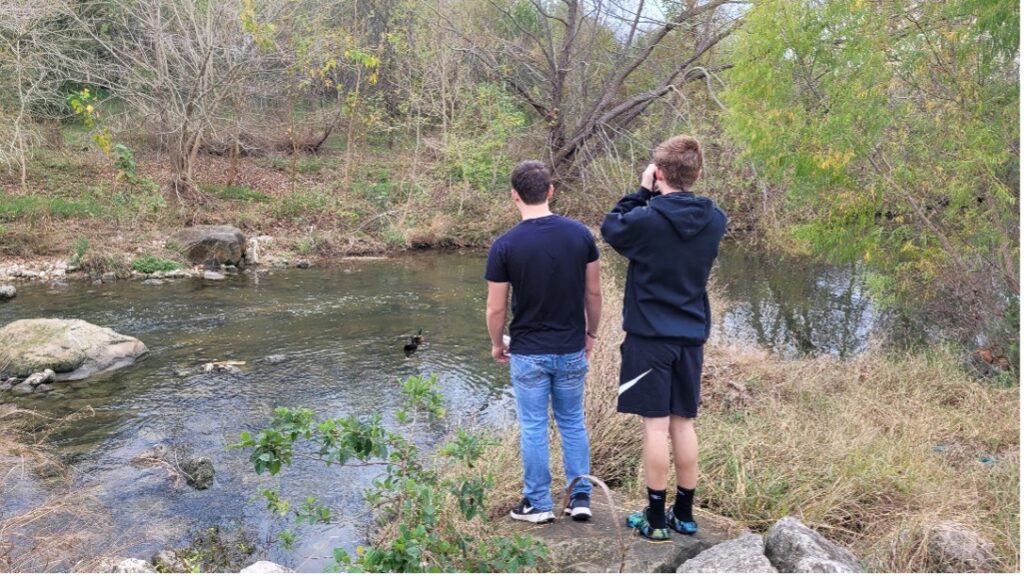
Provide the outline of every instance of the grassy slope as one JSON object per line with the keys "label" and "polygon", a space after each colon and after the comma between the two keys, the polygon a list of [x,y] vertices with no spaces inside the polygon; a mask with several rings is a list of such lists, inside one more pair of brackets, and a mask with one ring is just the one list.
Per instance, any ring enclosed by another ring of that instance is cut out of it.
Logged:
{"label": "grassy slope", "polygon": [[[702,449],[698,505],[762,531],[781,516],[794,515],[855,551],[872,571],[926,571],[920,537],[938,520],[954,520],[972,526],[997,544],[1003,571],[1019,570],[1019,388],[999,388],[966,375],[955,352],[943,349],[892,357],[880,352],[845,361],[828,358],[784,360],[759,351],[741,350],[712,342],[705,353],[704,404],[698,427]],[[619,325],[620,295],[606,288],[606,317],[591,366],[586,403],[594,473],[634,499],[643,497],[639,419],[615,413],[621,331]],[[492,515],[502,515],[521,496],[517,431],[511,431],[483,459],[497,480],[489,505]],[[561,461],[556,436],[552,434],[552,463]],[[992,465],[978,461],[984,457],[995,458]]]}
{"label": "grassy slope", "polygon": [[240,158],[235,182],[229,186],[230,161],[224,157],[201,155],[195,176],[204,199],[198,209],[184,209],[158,186],[170,180],[166,159],[154,154],[139,155],[139,174],[157,184],[131,186],[115,180],[115,172],[107,159],[93,150],[69,145],[60,150],[37,149],[25,188],[10,179],[0,181],[0,253],[1,259],[69,256],[78,237],[88,238],[92,252],[124,258],[141,254],[164,255],[161,244],[168,234],[188,222],[233,224],[250,234],[270,234],[280,240],[276,249],[311,258],[429,246],[479,246],[489,241],[495,233],[513,222],[514,211],[506,195],[496,190],[473,190],[464,183],[448,181],[442,170],[425,158],[413,162],[409,152],[385,150],[367,152],[356,158],[346,187],[344,157],[334,150],[319,156],[277,157]]}

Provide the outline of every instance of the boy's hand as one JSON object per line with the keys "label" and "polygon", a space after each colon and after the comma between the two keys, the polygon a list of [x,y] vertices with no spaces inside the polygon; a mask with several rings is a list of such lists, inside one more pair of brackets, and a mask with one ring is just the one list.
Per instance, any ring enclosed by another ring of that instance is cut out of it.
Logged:
{"label": "boy's hand", "polygon": [[643,172],[641,180],[641,186],[656,193],[656,177],[655,172],[657,168],[655,164],[651,163]]}
{"label": "boy's hand", "polygon": [[505,363],[509,361],[508,349],[505,345],[497,346],[492,345],[491,353],[494,360],[500,363]]}

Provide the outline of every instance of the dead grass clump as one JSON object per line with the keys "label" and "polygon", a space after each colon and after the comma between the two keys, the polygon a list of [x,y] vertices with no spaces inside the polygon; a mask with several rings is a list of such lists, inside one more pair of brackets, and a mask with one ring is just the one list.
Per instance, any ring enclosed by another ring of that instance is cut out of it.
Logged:
{"label": "dead grass clump", "polygon": [[55,426],[76,419],[76,414],[55,422],[37,413],[16,409],[9,409],[0,414],[0,503],[0,572],[33,572],[66,571],[101,537],[105,526],[105,517],[97,500],[87,491],[72,488],[70,471],[52,453],[45,442]]}
{"label": "dead grass clump", "polygon": [[[730,366],[708,376],[709,397],[719,399],[732,382],[744,382],[751,399],[742,407],[714,401],[701,418],[701,504],[760,530],[786,514],[798,514],[809,524],[860,553],[873,568],[888,571],[927,570],[920,543],[926,530],[940,520],[957,521],[973,528],[997,543],[1004,568],[1015,572],[1018,566],[1019,391],[994,388],[965,375],[954,352],[941,349],[925,353],[897,357],[869,356],[845,362],[828,358],[784,362],[767,356],[763,361]],[[734,350],[718,346],[708,350],[708,357],[743,357]]]}

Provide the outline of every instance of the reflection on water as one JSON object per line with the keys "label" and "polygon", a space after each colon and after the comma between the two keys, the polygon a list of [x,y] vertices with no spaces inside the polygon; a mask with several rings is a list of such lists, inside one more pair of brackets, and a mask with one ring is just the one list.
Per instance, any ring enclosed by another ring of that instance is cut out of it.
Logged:
{"label": "reflection on water", "polygon": [[788,356],[829,353],[845,357],[861,352],[867,345],[874,329],[881,321],[880,315],[872,305],[861,278],[853,266],[830,266],[795,258],[779,258],[745,250],[735,245],[723,245],[714,275],[717,284],[728,301],[728,310],[717,312],[713,337],[726,341],[755,342],[761,347]]}
{"label": "reflection on water", "polygon": [[[93,486],[112,514],[114,528],[97,552],[147,557],[160,548],[183,544],[190,529],[236,524],[251,528],[263,541],[281,528],[252,497],[257,485],[272,487],[291,499],[313,494],[343,515],[340,524],[306,529],[292,553],[273,548],[268,558],[302,570],[319,570],[329,562],[331,548],[364,542],[367,525],[362,490],[379,471],[371,468],[337,469],[299,460],[279,478],[257,478],[241,452],[224,450],[244,430],[252,430],[266,422],[275,406],[309,406],[326,416],[383,413],[386,425],[393,426],[400,381],[411,375],[437,373],[453,424],[507,425],[512,420],[507,369],[491,361],[484,321],[485,290],[482,253],[414,253],[384,260],[346,260],[329,269],[281,270],[214,283],[188,279],[154,286],[129,281],[100,286],[74,282],[62,287],[25,286],[15,300],[0,307],[0,324],[31,317],[79,318],[144,340],[151,353],[136,366],[84,383],[57,383],[60,401],[28,401],[27,407],[63,414],[90,405],[97,415],[72,423],[58,440],[65,455],[76,467],[79,485]],[[863,348],[877,317],[852,270],[767,259],[725,245],[715,275],[733,307],[717,313],[715,337],[754,343],[788,354],[809,352],[854,353]],[[171,488],[165,468],[133,468],[131,460],[156,443],[176,444],[212,459],[217,469],[215,487],[205,491]],[[186,374],[187,370],[214,360],[246,361],[242,374]],[[426,342],[410,360],[405,358],[401,336],[423,328]],[[436,442],[443,432],[425,427],[411,431],[425,444]],[[268,355],[283,355],[284,361],[267,361]]]}

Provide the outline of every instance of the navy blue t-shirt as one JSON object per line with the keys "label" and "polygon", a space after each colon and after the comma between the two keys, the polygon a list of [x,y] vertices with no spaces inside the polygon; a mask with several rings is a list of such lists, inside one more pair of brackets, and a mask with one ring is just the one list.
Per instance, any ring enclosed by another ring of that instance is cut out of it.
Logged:
{"label": "navy blue t-shirt", "polygon": [[524,220],[496,240],[489,250],[485,275],[487,281],[511,283],[512,292],[512,313],[510,354],[563,354],[581,351],[585,345],[585,293],[587,264],[598,259],[598,252],[593,236],[587,228],[577,221],[556,214],[540,218]]}

